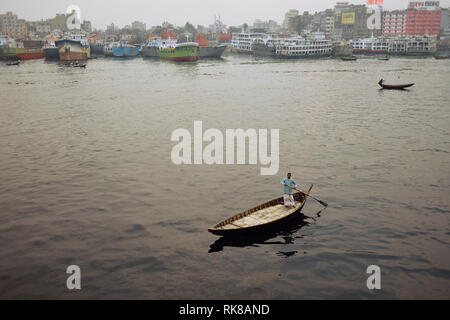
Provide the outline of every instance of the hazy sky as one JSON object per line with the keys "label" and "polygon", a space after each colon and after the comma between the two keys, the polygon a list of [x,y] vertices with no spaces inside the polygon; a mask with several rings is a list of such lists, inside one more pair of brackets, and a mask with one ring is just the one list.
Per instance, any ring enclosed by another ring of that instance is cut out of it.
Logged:
{"label": "hazy sky", "polygon": [[[160,24],[165,20],[178,25],[183,25],[187,20],[195,25],[201,24],[206,25],[213,23],[214,14],[221,15],[222,21],[227,25],[239,25],[245,22],[251,25],[255,19],[272,19],[278,22],[282,22],[285,12],[290,9],[297,9],[301,12],[306,11],[320,11],[334,6],[337,0],[280,0],[274,1],[262,0],[167,0],[59,0],[0,0],[0,14],[11,10],[21,18],[28,20],[38,20],[52,17],[57,13],[64,13],[70,4],[78,5],[81,9],[81,18],[92,21],[93,27],[103,29],[112,22],[121,27],[136,20],[146,23],[148,27]],[[384,9],[406,9],[409,0],[384,0]],[[440,0],[441,6],[449,8],[450,0]],[[367,0],[347,0],[354,4],[364,4]]]}

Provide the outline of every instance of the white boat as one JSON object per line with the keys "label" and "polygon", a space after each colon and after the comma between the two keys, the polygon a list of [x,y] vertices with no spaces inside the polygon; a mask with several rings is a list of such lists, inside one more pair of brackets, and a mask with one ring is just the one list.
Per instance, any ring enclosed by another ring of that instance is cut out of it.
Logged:
{"label": "white boat", "polygon": [[233,33],[231,42],[232,44],[232,50],[233,52],[244,53],[252,54],[252,44],[257,40],[262,40],[268,37],[268,35],[263,33],[249,33],[243,32],[241,33]]}

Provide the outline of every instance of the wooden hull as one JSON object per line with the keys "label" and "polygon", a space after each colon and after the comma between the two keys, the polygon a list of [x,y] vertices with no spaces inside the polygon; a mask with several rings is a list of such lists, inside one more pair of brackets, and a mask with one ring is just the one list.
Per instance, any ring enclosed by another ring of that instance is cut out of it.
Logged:
{"label": "wooden hull", "polygon": [[409,83],[411,84],[392,85],[388,85],[382,84],[382,89],[395,90],[402,90],[406,88],[410,87],[414,85],[414,83]]}
{"label": "wooden hull", "polygon": [[[282,214],[282,216],[271,221],[235,228],[225,228],[228,226],[239,221],[257,214],[263,210],[274,207],[279,206],[283,207],[283,197],[272,200],[236,215],[227,219],[208,229],[208,231],[216,235],[227,236],[241,236],[247,234],[252,234],[272,230],[288,222],[293,219],[297,218],[301,215],[301,211],[308,198],[301,193],[295,193],[294,198],[297,203],[295,207],[291,209],[287,214]],[[307,192],[309,193],[312,187],[312,184]]]}

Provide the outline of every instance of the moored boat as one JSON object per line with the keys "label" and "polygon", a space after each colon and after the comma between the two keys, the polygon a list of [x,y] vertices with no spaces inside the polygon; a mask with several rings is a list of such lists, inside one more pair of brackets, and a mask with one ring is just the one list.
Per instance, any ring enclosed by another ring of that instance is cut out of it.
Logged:
{"label": "moored boat", "polygon": [[198,48],[198,44],[194,42],[178,43],[171,41],[167,41],[159,47],[158,52],[160,59],[172,61],[193,61],[197,60]]}
{"label": "moored boat", "polygon": [[390,58],[389,55],[384,55],[386,56],[380,56],[376,59],[383,61],[387,61],[391,59]]}
{"label": "moored boat", "polygon": [[46,60],[59,60],[59,49],[55,46],[47,46],[43,48],[44,55]]}
{"label": "moored boat", "polygon": [[438,60],[447,59],[449,59],[450,57],[450,55],[449,54],[445,55],[437,54],[438,55],[434,55],[433,57]]}
{"label": "moored boat", "polygon": [[[209,232],[218,235],[241,235],[250,232],[262,231],[268,229],[274,228],[279,224],[299,216],[307,198],[303,193],[298,192],[293,194],[296,203],[293,208],[284,206],[283,197],[272,200],[235,215],[219,223],[208,229]],[[309,194],[312,188],[312,184],[307,192]]]}
{"label": "moored boat", "polygon": [[354,56],[350,56],[348,57],[341,57],[341,60],[344,61],[355,61],[358,59]]}
{"label": "moored boat", "polygon": [[227,47],[227,45],[225,44],[210,44],[205,34],[201,33],[199,33],[196,38],[195,41],[199,46],[198,51],[198,55],[197,53],[198,58],[220,58],[223,53]]}
{"label": "moored boat", "polygon": [[22,43],[17,43],[13,42],[12,44],[5,44],[3,47],[3,59],[8,60],[22,60],[35,59],[39,59],[44,57],[44,53],[41,47],[24,47]]}
{"label": "moored boat", "polygon": [[112,46],[112,52],[114,57],[135,57],[139,55],[140,51],[139,52],[139,47],[129,44],[122,42]]}
{"label": "moored boat", "polygon": [[63,39],[55,42],[56,46],[58,47],[59,53],[59,57],[61,61],[75,61],[86,60],[88,59],[88,55],[80,40],[75,40],[67,39]]}
{"label": "moored boat", "polygon": [[159,58],[158,49],[161,43],[161,38],[157,37],[153,37],[151,40],[147,41],[147,42],[142,48],[142,53],[143,57],[150,58]]}
{"label": "moored boat", "polygon": [[226,50],[227,46],[226,44],[221,44],[219,45],[218,45],[199,46],[198,51],[198,58],[220,58],[224,51]]}

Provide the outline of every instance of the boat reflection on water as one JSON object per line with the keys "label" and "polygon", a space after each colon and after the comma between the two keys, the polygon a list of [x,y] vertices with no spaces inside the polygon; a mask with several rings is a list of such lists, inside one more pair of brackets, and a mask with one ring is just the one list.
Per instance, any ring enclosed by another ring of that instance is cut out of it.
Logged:
{"label": "boat reflection on water", "polygon": [[[251,246],[281,244],[293,244],[296,238],[303,238],[300,236],[295,236],[295,233],[305,226],[315,224],[316,218],[301,214],[297,217],[283,224],[278,226],[278,228],[270,231],[262,232],[255,232],[255,233],[237,236],[222,236],[213,243],[210,246],[208,253],[223,251],[224,247],[238,247],[242,248]],[[278,255],[286,258],[295,255],[296,251],[283,252],[279,250]],[[324,210],[320,210],[315,215],[316,217],[320,217],[320,213]],[[276,240],[270,241],[270,240],[281,236],[282,240]]]}

